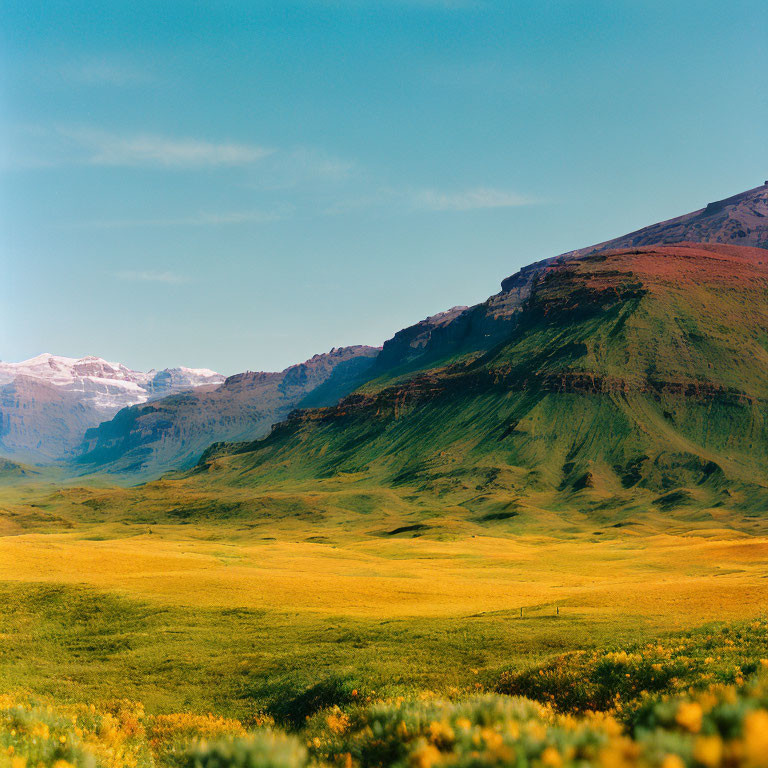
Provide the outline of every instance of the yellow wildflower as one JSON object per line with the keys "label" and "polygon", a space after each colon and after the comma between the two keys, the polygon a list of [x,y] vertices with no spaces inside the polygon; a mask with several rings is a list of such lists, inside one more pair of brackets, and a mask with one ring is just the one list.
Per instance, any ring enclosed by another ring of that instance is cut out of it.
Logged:
{"label": "yellow wildflower", "polygon": [[455,725],[462,730],[470,730],[472,726],[471,722],[468,718],[464,717],[456,718]]}
{"label": "yellow wildflower", "polygon": [[503,742],[502,736],[497,732],[490,728],[483,728],[481,731],[482,739],[487,749],[495,749],[501,746]]}
{"label": "yellow wildflower", "polygon": [[549,745],[542,753],[540,757],[541,764],[550,768],[561,768],[563,763],[561,755],[555,747]]}
{"label": "yellow wildflower", "polygon": [[750,713],[744,720],[744,744],[748,768],[768,768],[768,711],[761,709]]}
{"label": "yellow wildflower", "polygon": [[694,743],[693,756],[696,761],[707,768],[716,768],[721,764],[723,753],[723,745],[719,736],[715,735],[713,736],[699,736]]}
{"label": "yellow wildflower", "polygon": [[[627,743],[615,743],[601,750],[599,754],[599,764],[601,768],[630,768],[636,765],[636,751],[627,749]],[[683,768],[674,766],[667,767],[663,765],[663,768]]]}
{"label": "yellow wildflower", "polygon": [[697,702],[683,702],[679,707],[675,718],[677,723],[682,727],[692,733],[698,733],[701,728],[703,716],[703,711],[701,705]]}
{"label": "yellow wildflower", "polygon": [[453,729],[446,722],[440,722],[434,721],[429,724],[428,731],[429,737],[431,741],[439,746],[447,746],[451,744],[455,737]]}
{"label": "yellow wildflower", "polygon": [[409,756],[409,761],[413,768],[429,768],[440,761],[441,756],[439,750],[431,744],[425,743],[421,746]]}
{"label": "yellow wildflower", "polygon": [[343,712],[339,711],[330,713],[326,718],[326,724],[331,732],[338,735],[345,733],[348,729],[350,725],[350,717]]}
{"label": "yellow wildflower", "polygon": [[543,740],[546,736],[546,728],[540,723],[535,721],[531,721],[526,725],[526,729],[531,738],[538,740]]}

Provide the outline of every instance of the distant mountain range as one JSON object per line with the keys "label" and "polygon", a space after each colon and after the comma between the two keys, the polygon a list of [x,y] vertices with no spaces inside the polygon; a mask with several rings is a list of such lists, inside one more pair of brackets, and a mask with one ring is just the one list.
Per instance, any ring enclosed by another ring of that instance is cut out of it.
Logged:
{"label": "distant mountain range", "polygon": [[0,362],[0,453],[34,461],[50,461],[70,456],[82,440],[85,430],[109,418],[124,407],[202,386],[215,385],[225,380],[223,376],[209,369],[174,368],[145,372],[132,370],[119,363],[111,363],[97,357],[70,358],[46,353],[19,363]]}

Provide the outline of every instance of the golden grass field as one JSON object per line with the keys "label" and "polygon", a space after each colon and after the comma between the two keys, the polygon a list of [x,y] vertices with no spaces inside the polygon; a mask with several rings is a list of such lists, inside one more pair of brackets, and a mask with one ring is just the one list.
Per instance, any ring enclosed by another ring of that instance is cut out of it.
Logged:
{"label": "golden grass field", "polygon": [[135,598],[180,606],[285,610],[365,617],[459,616],[491,612],[555,612],[584,615],[646,619],[658,625],[677,627],[709,620],[731,619],[757,615],[768,608],[768,537],[748,537],[722,530],[686,535],[613,534],[603,540],[588,536],[565,539],[536,535],[515,537],[487,535],[455,540],[436,540],[426,537],[365,539],[336,537],[338,543],[255,539],[243,536],[220,540],[214,529],[154,525],[152,532],[119,530],[119,538],[107,528],[99,533],[30,533],[0,538],[0,580],[86,585]]}

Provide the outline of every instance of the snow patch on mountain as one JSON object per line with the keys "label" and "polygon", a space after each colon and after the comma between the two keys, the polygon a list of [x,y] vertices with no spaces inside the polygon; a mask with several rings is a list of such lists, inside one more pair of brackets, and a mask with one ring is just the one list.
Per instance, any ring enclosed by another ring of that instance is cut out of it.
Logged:
{"label": "snow patch on mountain", "polygon": [[120,363],[112,362],[93,356],[74,358],[45,353],[21,362],[0,362],[0,386],[23,378],[39,380],[63,390],[79,394],[82,401],[108,415],[124,407],[145,402],[149,400],[206,385],[217,385],[224,381],[225,377],[212,370],[181,367],[146,371],[135,371]]}

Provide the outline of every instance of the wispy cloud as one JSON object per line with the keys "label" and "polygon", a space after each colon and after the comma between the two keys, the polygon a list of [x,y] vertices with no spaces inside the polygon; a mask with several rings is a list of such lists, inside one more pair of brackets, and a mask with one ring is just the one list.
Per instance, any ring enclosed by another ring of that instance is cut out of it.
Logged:
{"label": "wispy cloud", "polygon": [[191,168],[226,166],[239,166],[251,164],[271,154],[274,150],[264,147],[250,144],[214,142],[191,138],[179,138],[150,134],[122,135],[86,128],[73,128],[59,127],[57,132],[65,138],[77,144],[85,154],[85,161],[89,164],[100,166],[138,167]]}
{"label": "wispy cloud", "polygon": [[322,212],[326,215],[339,215],[352,213],[367,209],[376,209],[405,212],[412,211],[468,211],[518,207],[536,204],[542,201],[506,190],[489,187],[476,187],[464,190],[443,190],[432,188],[419,189],[399,188],[391,186],[372,187],[354,196],[348,195],[341,197],[325,207]]}
{"label": "wispy cloud", "polygon": [[265,161],[258,166],[258,175],[254,174],[249,186],[261,190],[283,190],[300,188],[322,190],[327,194],[331,187],[336,188],[351,181],[359,169],[354,162],[315,148],[307,147],[279,148]]}
{"label": "wispy cloud", "polygon": [[216,213],[203,213],[182,221],[182,223],[187,223],[199,225],[219,225],[253,223],[261,223],[280,220],[286,218],[291,214],[287,207],[283,207],[279,210],[267,211],[256,210],[254,211],[235,211]]}
{"label": "wispy cloud", "polygon": [[506,208],[523,206],[533,204],[534,200],[510,191],[487,187],[480,187],[456,192],[450,192],[431,189],[425,189],[415,194],[413,203],[416,207],[439,211],[467,211],[481,209]]}
{"label": "wispy cloud", "polygon": [[311,148],[301,147],[288,153],[286,160],[286,165],[291,165],[306,175],[332,181],[338,181],[347,179],[355,169],[355,164],[349,160],[345,159]]}
{"label": "wispy cloud", "polygon": [[116,277],[122,281],[155,283],[172,284],[180,284],[190,282],[190,277],[169,271],[142,271],[124,270],[116,273]]}
{"label": "wispy cloud", "polygon": [[329,216],[343,215],[367,209],[401,209],[412,200],[412,195],[392,187],[381,186],[375,189],[375,186],[366,188],[353,195],[347,193],[330,202],[322,210],[323,214]]}

